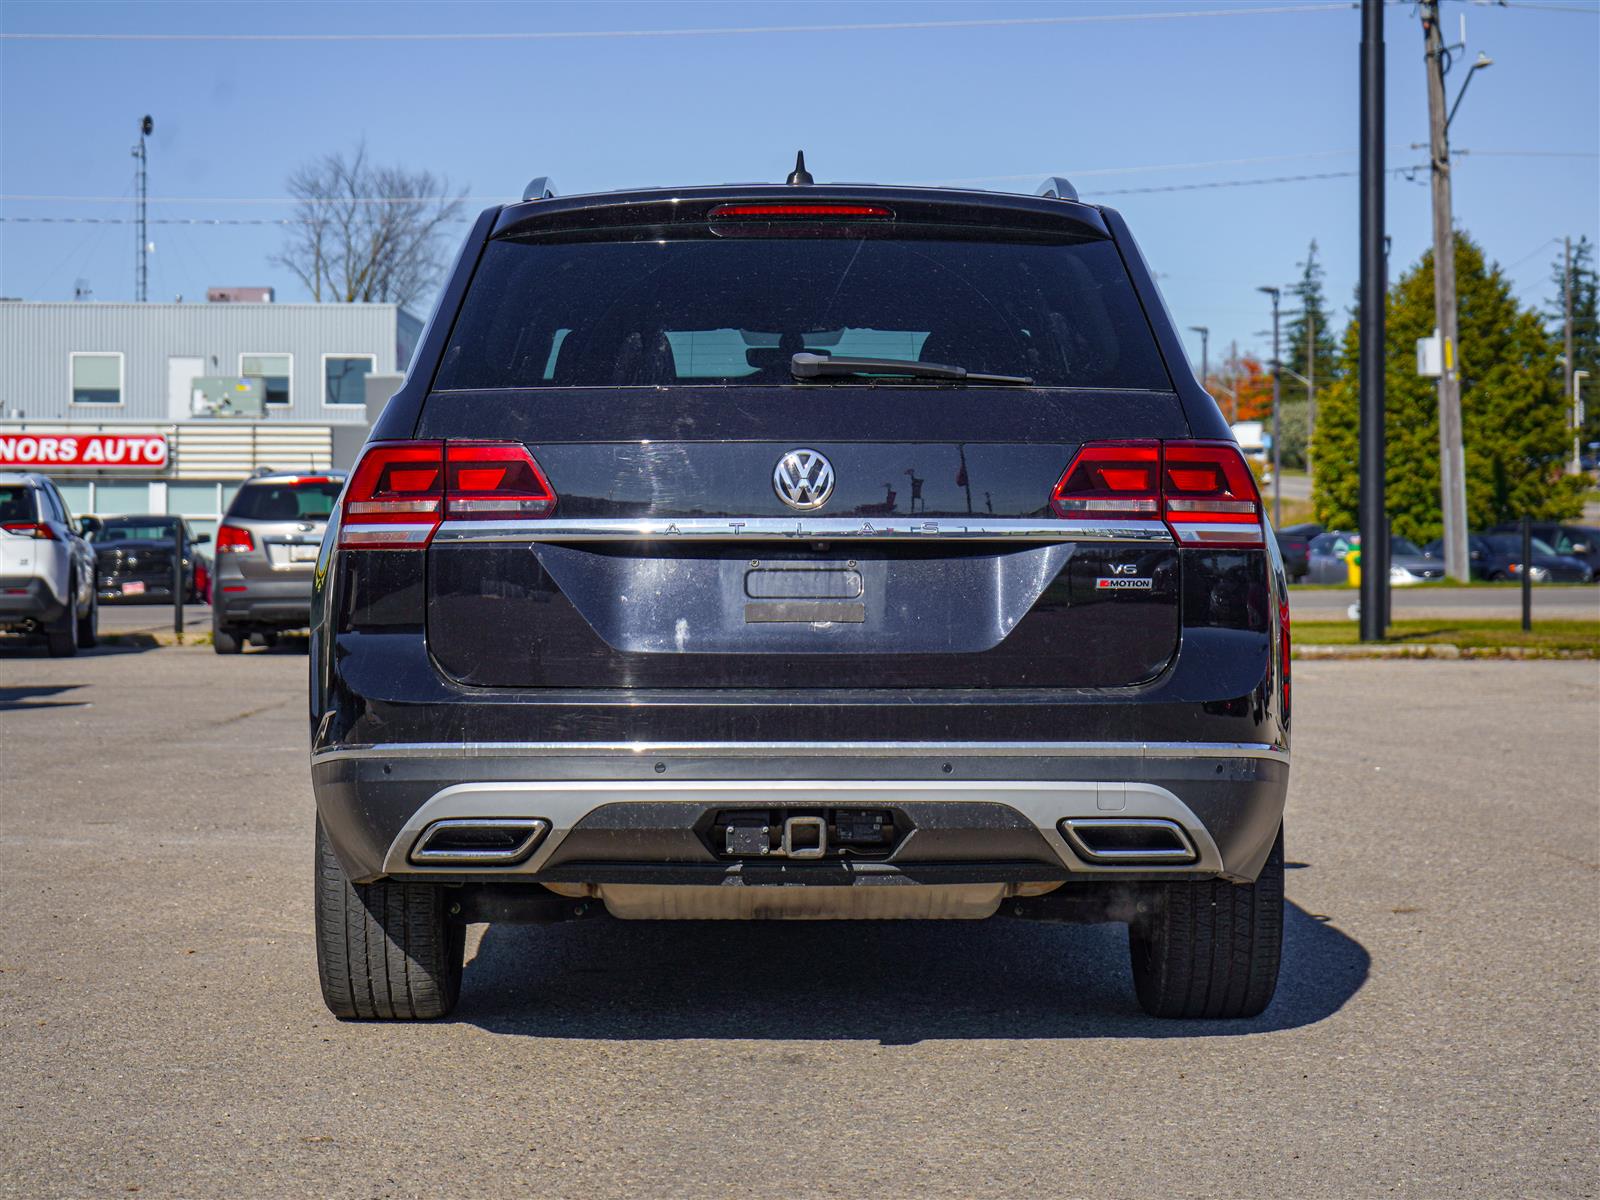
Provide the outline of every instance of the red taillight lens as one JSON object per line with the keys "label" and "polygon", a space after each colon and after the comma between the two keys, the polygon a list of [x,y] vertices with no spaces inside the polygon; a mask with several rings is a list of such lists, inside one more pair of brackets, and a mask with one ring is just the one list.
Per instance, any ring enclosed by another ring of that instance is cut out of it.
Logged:
{"label": "red taillight lens", "polygon": [[1080,448],[1051,495],[1051,507],[1058,517],[1085,519],[1164,519],[1174,537],[1185,545],[1259,546],[1264,544],[1261,504],[1254,480],[1236,444],[1221,442],[1164,442],[1089,443]]}
{"label": "red taillight lens", "polygon": [[1157,519],[1159,515],[1159,484],[1160,446],[1155,442],[1089,444],[1081,448],[1058,482],[1051,497],[1051,508],[1059,517],[1084,519],[1121,518]]}
{"label": "red taillight lens", "polygon": [[424,549],[443,520],[513,519],[548,516],[555,508],[556,497],[544,474],[523,445],[515,443],[402,442],[373,444],[366,449],[344,492],[339,543],[342,548]]}
{"label": "red taillight lens", "polygon": [[733,218],[744,219],[777,219],[892,218],[894,214],[890,209],[878,205],[856,204],[815,204],[768,203],[764,204],[723,204],[711,210],[708,218],[713,220]]}
{"label": "red taillight lens", "polygon": [[30,538],[37,540],[56,540],[56,536],[47,524],[27,522],[10,522],[3,525],[5,532],[12,535]]}
{"label": "red taillight lens", "polygon": [[250,552],[255,549],[253,537],[249,530],[225,524],[218,527],[215,543],[215,550],[219,554]]}
{"label": "red taillight lens", "polygon": [[485,520],[548,516],[555,507],[556,497],[542,471],[523,445],[517,444],[449,443],[447,449],[447,485],[446,516],[452,520]]}
{"label": "red taillight lens", "polygon": [[1262,509],[1255,481],[1237,445],[1225,442],[1166,442],[1163,447],[1163,494],[1165,519],[1180,543],[1190,544],[1259,546],[1263,544]]}
{"label": "red taillight lens", "polygon": [[428,543],[442,518],[444,470],[444,444],[436,442],[373,443],[366,448],[347,484],[342,498],[339,543],[341,548],[422,548]]}

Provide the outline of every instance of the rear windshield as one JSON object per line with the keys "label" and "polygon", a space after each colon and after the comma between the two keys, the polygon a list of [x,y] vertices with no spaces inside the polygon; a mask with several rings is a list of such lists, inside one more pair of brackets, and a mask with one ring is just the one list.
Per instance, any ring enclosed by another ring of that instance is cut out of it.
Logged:
{"label": "rear windshield", "polygon": [[33,522],[37,519],[32,489],[23,485],[0,485],[0,523],[10,523]]}
{"label": "rear windshield", "polygon": [[176,523],[170,520],[151,519],[131,520],[113,518],[104,520],[98,529],[91,529],[88,535],[89,541],[106,541],[130,539],[169,540],[173,537]]}
{"label": "rear windshield", "polygon": [[1116,247],[1108,241],[999,242],[918,237],[914,239],[755,237],[567,243],[496,241],[486,247],[434,383],[440,389],[656,386],[682,384],[793,385],[788,363],[795,352],[914,360],[959,366],[975,372],[1027,376],[1043,387],[1170,390],[1171,384]]}
{"label": "rear windshield", "polygon": [[292,483],[282,482],[249,483],[243,486],[235,497],[228,511],[228,517],[246,520],[283,521],[325,520],[329,517],[343,484],[335,479]]}

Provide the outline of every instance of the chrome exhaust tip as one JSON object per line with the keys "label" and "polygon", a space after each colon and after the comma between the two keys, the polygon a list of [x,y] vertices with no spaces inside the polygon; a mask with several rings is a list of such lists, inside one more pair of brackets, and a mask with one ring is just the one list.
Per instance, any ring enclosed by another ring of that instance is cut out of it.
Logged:
{"label": "chrome exhaust tip", "polygon": [[435,821],[422,831],[408,856],[412,863],[420,865],[453,865],[492,866],[511,865],[525,860],[551,827],[544,819],[500,819],[457,818]]}
{"label": "chrome exhaust tip", "polygon": [[1076,854],[1086,862],[1102,865],[1181,865],[1195,862],[1200,857],[1186,831],[1176,821],[1159,818],[1065,818],[1060,823],[1060,831]]}

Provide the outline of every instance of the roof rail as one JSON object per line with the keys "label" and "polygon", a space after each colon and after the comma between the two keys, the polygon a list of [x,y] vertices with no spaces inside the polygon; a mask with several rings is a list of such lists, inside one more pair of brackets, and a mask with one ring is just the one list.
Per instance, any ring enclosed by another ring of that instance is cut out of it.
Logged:
{"label": "roof rail", "polygon": [[521,198],[525,201],[555,198],[558,194],[550,177],[540,176],[528,181]]}
{"label": "roof rail", "polygon": [[1053,176],[1045,179],[1034,195],[1044,197],[1075,202],[1080,199],[1076,189],[1065,177]]}

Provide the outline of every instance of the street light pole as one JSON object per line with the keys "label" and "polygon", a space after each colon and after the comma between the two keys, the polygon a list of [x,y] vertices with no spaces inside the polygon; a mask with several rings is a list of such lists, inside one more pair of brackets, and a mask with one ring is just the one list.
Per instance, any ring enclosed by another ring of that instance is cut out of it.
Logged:
{"label": "street light pole", "polygon": [[147,156],[146,139],[153,131],[153,117],[146,115],[141,119],[139,140],[131,153],[138,163],[136,183],[137,189],[137,229],[135,300],[140,303],[147,302],[148,282],[147,184]]}
{"label": "street light pole", "polygon": [[1586,415],[1581,397],[1581,382],[1589,376],[1588,370],[1571,370],[1572,384],[1573,454],[1571,466],[1572,474],[1581,474],[1581,437]]}
{"label": "street light pole", "polygon": [[1363,567],[1360,597],[1360,637],[1363,642],[1380,641],[1386,633],[1389,578],[1387,548],[1386,477],[1386,307],[1387,269],[1385,255],[1385,90],[1384,0],[1363,0],[1360,58],[1360,142],[1359,469],[1359,526],[1363,533]]}
{"label": "street light pole", "polygon": [[1279,342],[1280,324],[1279,311],[1281,288],[1261,285],[1257,290],[1271,296],[1273,311],[1272,381],[1273,385],[1272,420],[1273,502],[1273,527],[1281,526],[1281,454],[1280,423],[1281,379],[1279,358],[1280,354]]}

